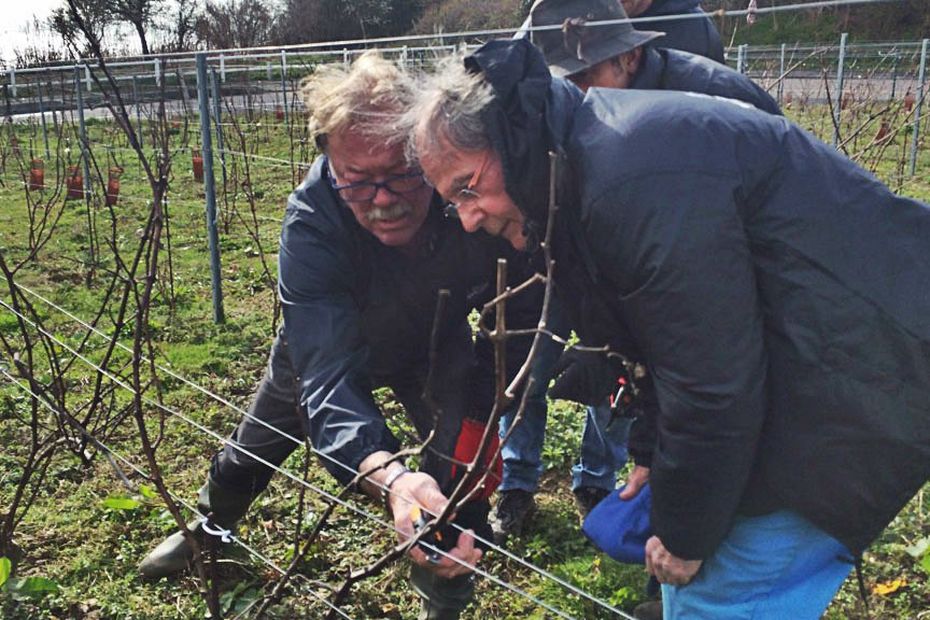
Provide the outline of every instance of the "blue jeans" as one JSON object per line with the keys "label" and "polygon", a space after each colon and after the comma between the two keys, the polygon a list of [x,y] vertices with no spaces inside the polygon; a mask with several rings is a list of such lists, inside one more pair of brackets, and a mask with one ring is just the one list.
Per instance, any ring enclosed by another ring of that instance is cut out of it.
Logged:
{"label": "blue jeans", "polygon": [[581,453],[579,460],[572,468],[572,490],[582,487],[593,487],[612,490],[616,487],[616,474],[625,465],[628,456],[626,446],[632,419],[628,418],[617,418],[611,423],[610,406],[606,404],[598,407],[587,407],[585,423],[582,436]]}
{"label": "blue jeans", "polygon": [[[548,339],[540,343],[531,372],[534,384],[524,410],[523,418],[502,448],[503,476],[499,491],[518,489],[536,492],[543,467],[541,458],[546,426],[547,408],[546,392],[553,374],[553,369],[563,350],[563,345]],[[619,419],[607,428],[610,419],[609,408],[605,405],[597,408],[588,407],[583,431],[580,459],[572,469],[572,490],[585,486],[611,490],[615,488],[617,471],[623,467],[627,459],[626,444],[631,420]],[[567,323],[554,305],[548,320],[550,329],[557,334],[568,334]],[[500,432],[502,440],[513,423],[517,407],[516,403],[501,417]]]}
{"label": "blue jeans", "polygon": [[712,556],[705,561],[694,580],[685,586],[662,586],[664,620],[688,619],[777,620],[788,618],[800,620],[820,618],[852,568],[851,553],[838,541],[796,513],[789,511],[780,511],[760,517],[737,517],[733,528]]}

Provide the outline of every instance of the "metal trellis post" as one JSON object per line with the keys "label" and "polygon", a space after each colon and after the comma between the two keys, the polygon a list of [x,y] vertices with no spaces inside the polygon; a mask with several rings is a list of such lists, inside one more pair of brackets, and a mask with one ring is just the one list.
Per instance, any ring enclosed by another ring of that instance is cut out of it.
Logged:
{"label": "metal trellis post", "polygon": [[211,69],[210,78],[210,82],[214,111],[214,123],[216,134],[218,148],[221,161],[221,166],[223,178],[223,187],[226,188],[227,176],[225,153],[224,137],[221,120],[221,107],[220,90],[215,69]]}
{"label": "metal trellis post", "polygon": [[[58,116],[56,113],[54,106],[51,106],[51,113],[54,133],[58,135],[59,131]],[[53,101],[53,91],[54,83],[51,77],[49,77],[48,84],[48,89],[47,91],[49,95],[50,103]],[[62,107],[64,103],[64,97],[62,94]]]}
{"label": "metal trellis post", "polygon": [[898,52],[896,50],[893,52],[892,71],[892,80],[890,100],[894,100],[896,92],[896,86],[898,70],[899,56]]}
{"label": "metal trellis post", "polygon": [[42,94],[42,84],[41,80],[36,80],[36,87],[41,123],[45,152],[45,156],[48,162],[51,158],[45,110],[44,101]]}
{"label": "metal trellis post", "polygon": [[786,78],[785,73],[786,44],[782,42],[780,50],[780,60],[779,77],[777,93],[777,101],[780,107],[783,103],[784,83]]}
{"label": "metal trellis post", "polygon": [[143,142],[143,130],[141,118],[141,104],[138,92],[138,79],[136,75],[132,75],[132,87],[133,99],[135,107],[135,111],[138,128],[138,138],[141,145]]}
{"label": "metal trellis post", "polygon": [[289,118],[287,96],[287,69],[286,54],[285,50],[281,50],[281,67],[282,71],[281,78],[281,83],[283,107],[284,118],[286,126],[289,126]]}
{"label": "metal trellis post", "polygon": [[220,75],[221,79],[224,84],[226,81],[226,75],[225,56],[221,53],[219,57]]}
{"label": "metal trellis post", "polygon": [[84,67],[85,79],[85,83],[87,91],[90,92],[92,91],[92,86],[93,82],[92,81],[91,72],[89,66],[85,64]]}
{"label": "metal trellis post", "polygon": [[17,98],[16,74],[14,69],[9,69],[9,83],[13,98]]}
{"label": "metal trellis post", "polygon": [[842,33],[839,48],[839,54],[837,66],[837,72],[834,101],[834,131],[833,146],[838,147],[840,139],[840,125],[842,106],[844,75],[844,69],[846,46],[848,33]]}
{"label": "metal trellis post", "polygon": [[919,132],[921,120],[922,110],[926,92],[926,68],[929,39],[923,39],[921,47],[921,56],[918,77],[918,94],[914,114],[912,144],[910,156],[910,165],[909,170],[910,176],[914,176],[916,172],[916,168],[919,140]]}
{"label": "metal trellis post", "polygon": [[225,323],[221,283],[220,255],[218,240],[215,187],[209,104],[208,100],[207,61],[207,54],[202,52],[196,54],[197,84],[199,103],[205,195],[206,199],[206,219],[211,266],[214,318],[215,323]]}
{"label": "metal trellis post", "polygon": [[76,102],[79,124],[79,137],[81,145],[81,156],[83,163],[83,170],[84,174],[83,181],[85,197],[89,199],[90,191],[90,173],[88,147],[88,143],[84,113],[84,107],[82,81],[80,75],[80,67],[76,65],[74,69],[75,73],[74,77],[75,81]]}

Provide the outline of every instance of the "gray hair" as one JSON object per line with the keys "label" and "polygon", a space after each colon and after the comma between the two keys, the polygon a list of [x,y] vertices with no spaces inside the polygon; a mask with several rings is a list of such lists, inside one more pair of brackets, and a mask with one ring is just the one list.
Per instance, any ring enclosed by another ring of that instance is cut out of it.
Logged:
{"label": "gray hair", "polygon": [[407,154],[411,161],[432,153],[444,139],[453,148],[469,151],[482,150],[490,148],[490,141],[481,114],[494,98],[493,90],[480,74],[471,73],[465,69],[462,54],[455,54],[438,61],[433,71],[422,76],[412,104],[404,118],[403,125],[408,127],[409,137],[407,145]]}
{"label": "gray hair", "polygon": [[410,104],[413,97],[414,80],[402,67],[383,58],[377,52],[369,51],[363,54],[347,69],[340,64],[323,65],[301,82],[300,93],[306,108],[309,112],[308,127],[311,138],[324,138],[329,134],[350,130],[370,137],[382,139],[386,145],[401,143],[406,137],[405,129],[398,122]]}

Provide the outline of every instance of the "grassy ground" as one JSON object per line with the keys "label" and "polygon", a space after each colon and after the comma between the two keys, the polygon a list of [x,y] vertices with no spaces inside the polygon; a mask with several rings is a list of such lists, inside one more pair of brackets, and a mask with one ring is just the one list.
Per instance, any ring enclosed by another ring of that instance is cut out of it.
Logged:
{"label": "grassy ground", "polygon": [[[183,130],[175,140],[170,197],[170,279],[165,246],[161,280],[151,322],[160,363],[244,407],[262,371],[273,332],[273,282],[277,232],[284,200],[294,183],[291,167],[253,159],[249,180],[242,175],[243,159],[230,160],[226,200],[221,202],[221,243],[227,323],[213,324],[201,185],[193,181]],[[174,528],[163,506],[130,470],[133,489],[126,489],[100,453],[88,463],[61,449],[31,510],[15,532],[23,554],[17,574],[0,595],[0,608],[5,618],[191,619],[204,617],[205,608],[191,576],[149,584],[140,581],[134,567],[150,548]],[[645,578],[642,568],[618,565],[594,550],[581,536],[569,488],[569,467],[578,450],[581,409],[559,401],[552,404],[544,455],[547,470],[539,497],[540,509],[526,534],[510,543],[511,552],[628,611],[641,599]],[[828,612],[830,618],[912,618],[928,615],[930,561],[919,545],[930,537],[929,512],[920,493],[864,557],[865,583],[877,589],[866,611],[851,577]],[[85,319],[97,310],[112,257],[105,249],[97,259],[95,277],[89,280],[88,212],[82,201],[68,202],[51,242],[19,275],[20,281]],[[318,618],[327,611],[316,599],[348,572],[380,556],[393,542],[388,530],[341,508],[300,570],[305,576],[270,616],[278,618]],[[279,476],[252,509],[241,530],[242,538],[280,566],[293,556],[292,534],[297,514],[312,524],[325,505],[309,494],[301,512],[298,486]],[[180,420],[149,408],[148,424],[154,432],[164,423],[158,455],[171,489],[191,501],[220,442]],[[110,124],[91,123],[91,138],[97,158],[113,157],[125,167],[115,223],[100,207],[93,209],[101,237],[113,226],[118,246],[129,250],[138,242],[146,192],[138,167]],[[6,507],[21,470],[27,435],[28,399],[6,384],[0,390],[0,505]],[[359,618],[410,618],[416,604],[405,582],[406,566],[402,562],[356,588],[345,612]],[[916,178],[900,174],[907,132],[894,122],[897,134],[879,158],[860,140],[851,151],[900,193],[930,201],[930,151],[923,149]],[[491,554],[483,563],[495,576],[579,618],[608,617],[585,601],[509,559]],[[7,159],[0,189],[0,250],[9,261],[26,255],[25,197],[15,165]],[[233,551],[221,565],[222,600],[228,611],[240,609],[272,582],[273,570],[241,551]],[[241,415],[169,377],[162,384],[165,404],[224,436],[230,432]],[[482,578],[472,618],[548,617],[536,605]],[[279,119],[263,114],[247,129],[246,149],[264,156],[288,158],[291,148]],[[141,466],[136,429],[128,419],[107,441],[112,448]],[[68,372],[68,402],[79,403],[88,393],[89,368],[78,361]],[[77,343],[80,329],[55,310],[43,306],[47,327],[67,342]],[[806,126],[830,138],[832,130],[821,109],[795,107],[788,112]],[[337,487],[313,461],[306,476],[311,483],[332,492]],[[0,334],[16,336],[15,319],[0,307]],[[34,128],[16,127],[23,148],[40,144]],[[403,424],[388,392],[380,395],[395,424]],[[300,450],[284,466],[300,476],[304,463]],[[378,515],[379,506],[355,496],[351,501]],[[856,127],[864,120],[851,109],[843,122]],[[99,360],[101,341],[91,340],[88,357]],[[246,184],[256,198],[254,214],[244,196]],[[310,156],[298,138],[293,147],[308,161]],[[10,154],[9,134],[3,134],[1,150]],[[115,404],[127,403],[128,393],[119,392]]]}

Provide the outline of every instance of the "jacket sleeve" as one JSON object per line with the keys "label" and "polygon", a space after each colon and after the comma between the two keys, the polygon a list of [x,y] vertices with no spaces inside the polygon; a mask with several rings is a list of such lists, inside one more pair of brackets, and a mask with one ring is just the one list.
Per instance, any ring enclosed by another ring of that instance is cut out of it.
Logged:
{"label": "jacket sleeve", "polygon": [[367,348],[361,335],[359,303],[350,288],[355,274],[350,256],[350,243],[336,227],[311,226],[305,219],[308,215],[289,211],[285,221],[279,257],[279,292],[282,303],[285,335],[297,381],[301,408],[308,415],[309,437],[313,445],[321,454],[323,466],[343,484],[350,482],[363,458],[378,450],[397,451],[399,443],[387,428],[383,416],[372,399],[370,381],[366,371]]}
{"label": "jacket sleeve", "polygon": [[592,200],[585,228],[603,276],[619,290],[615,301],[647,360],[657,395],[657,438],[651,464],[654,531],[673,554],[686,559],[707,558],[728,532],[750,473],[764,418],[766,369],[761,303],[756,288],[750,247],[735,198],[739,193],[734,174],[680,171],[645,174],[612,184]]}
{"label": "jacket sleeve", "polygon": [[627,452],[637,466],[651,467],[652,457],[656,443],[656,427],[658,412],[654,383],[648,373],[645,378],[639,381],[640,401],[630,429],[627,444]]}

